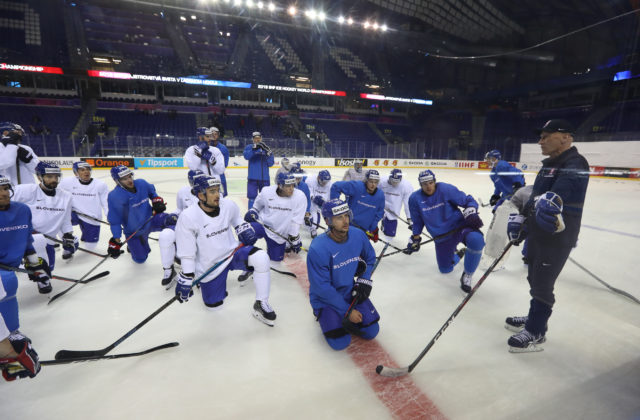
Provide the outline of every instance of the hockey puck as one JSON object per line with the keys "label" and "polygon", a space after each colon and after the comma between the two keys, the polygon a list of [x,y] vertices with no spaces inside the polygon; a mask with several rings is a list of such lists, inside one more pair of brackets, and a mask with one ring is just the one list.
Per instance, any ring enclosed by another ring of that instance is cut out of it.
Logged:
{"label": "hockey puck", "polygon": [[383,366],[382,365],[378,365],[376,368],[376,373],[379,374],[382,372],[383,368]]}

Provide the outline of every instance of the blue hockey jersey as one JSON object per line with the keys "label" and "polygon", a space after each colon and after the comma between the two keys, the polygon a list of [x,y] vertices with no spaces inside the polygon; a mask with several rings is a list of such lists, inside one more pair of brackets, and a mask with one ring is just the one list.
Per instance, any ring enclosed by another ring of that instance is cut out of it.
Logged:
{"label": "blue hockey jersey", "polygon": [[522,187],[525,185],[525,181],[521,171],[511,165],[506,161],[500,159],[491,171],[490,177],[495,186],[494,195],[501,195],[505,198],[512,195],[514,193],[513,188],[513,183],[520,183]]}
{"label": "blue hockey jersey", "polygon": [[256,180],[269,182],[269,167],[274,166],[274,158],[273,154],[268,155],[262,148],[253,148],[254,144],[248,144],[245,148],[243,154],[245,159],[249,161],[248,166],[248,180]]}
{"label": "blue hockey jersey", "polygon": [[222,154],[224,158],[224,164],[225,168],[228,167],[229,161],[230,156],[228,148],[223,144],[219,142],[218,143],[215,147],[217,147],[219,149]]}
{"label": "blue hockey jersey", "polygon": [[333,308],[338,314],[346,314],[352,299],[351,292],[354,285],[354,277],[357,269],[359,256],[367,263],[367,271],[360,277],[370,279],[376,258],[374,250],[365,233],[359,229],[350,227],[347,240],[343,243],[337,243],[325,233],[318,236],[313,240],[309,248],[307,259],[307,267],[310,286],[309,291],[310,302],[313,309],[319,309],[326,306]]}
{"label": "blue hockey jersey", "polygon": [[34,253],[32,232],[33,228],[32,223],[32,214],[30,208],[25,204],[18,202],[11,202],[8,209],[0,212],[0,263],[13,267],[19,267],[26,252]]}
{"label": "blue hockey jersey", "polygon": [[296,189],[297,188],[304,193],[307,201],[306,210],[307,214],[310,210],[311,201],[310,192],[308,185],[303,181],[302,181],[297,185]]}
{"label": "blue hockey jersey", "polygon": [[409,206],[412,222],[413,220],[413,235],[420,235],[424,226],[431,236],[439,236],[464,225],[464,218],[459,208],[473,207],[477,209],[478,205],[471,195],[467,195],[456,187],[448,183],[438,182],[436,185],[436,190],[433,195],[428,196],[420,189],[412,193],[409,199]]}
{"label": "blue hockey jersey", "polygon": [[330,199],[339,198],[341,192],[348,197],[347,202],[353,214],[352,225],[360,227],[369,231],[374,231],[384,214],[385,200],[384,194],[381,189],[377,189],[373,195],[368,193],[364,181],[338,181],[331,186]]}
{"label": "blue hockey jersey", "polygon": [[[154,186],[143,179],[134,179],[134,185],[136,192],[130,192],[118,185],[108,194],[108,220],[111,226],[111,230],[113,238],[120,238],[124,226],[125,236],[129,236],[143,225],[152,215],[152,208],[148,200],[155,197],[157,194]],[[148,233],[151,229],[151,225],[147,224],[137,233],[140,235]]]}

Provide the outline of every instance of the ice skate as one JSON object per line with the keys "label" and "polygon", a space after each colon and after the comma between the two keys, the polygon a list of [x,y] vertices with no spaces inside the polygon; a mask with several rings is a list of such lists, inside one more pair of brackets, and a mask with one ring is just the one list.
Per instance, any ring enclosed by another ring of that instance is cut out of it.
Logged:
{"label": "ice skate", "polygon": [[271,327],[275,325],[276,314],[267,302],[256,300],[253,306],[253,316],[260,321]]}
{"label": "ice skate", "polygon": [[524,328],[522,331],[510,337],[508,341],[509,348],[509,352],[514,353],[537,352],[545,350],[539,345],[546,341],[544,334],[533,334]]}
{"label": "ice skate", "polygon": [[525,317],[510,317],[506,318],[504,327],[508,330],[518,333],[522,331],[528,318],[528,316],[523,316]]}
{"label": "ice skate", "polygon": [[238,276],[238,281],[241,287],[243,287],[247,284],[247,280],[251,278],[253,274],[253,271],[245,271]]}

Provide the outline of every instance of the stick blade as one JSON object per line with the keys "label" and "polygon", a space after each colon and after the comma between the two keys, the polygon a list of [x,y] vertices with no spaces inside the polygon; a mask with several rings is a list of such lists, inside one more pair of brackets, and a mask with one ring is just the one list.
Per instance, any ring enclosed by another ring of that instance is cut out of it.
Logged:
{"label": "stick blade", "polygon": [[55,360],[61,360],[83,358],[94,357],[99,356],[103,356],[105,353],[99,350],[89,351],[59,350],[54,357]]}
{"label": "stick blade", "polygon": [[111,272],[107,270],[97,274],[85,280],[82,280],[82,283],[87,283],[100,278],[108,276],[110,273]]}
{"label": "stick blade", "polygon": [[394,368],[381,365],[376,366],[376,373],[382,376],[389,377],[398,377],[407,375],[409,372],[409,367],[399,368]]}

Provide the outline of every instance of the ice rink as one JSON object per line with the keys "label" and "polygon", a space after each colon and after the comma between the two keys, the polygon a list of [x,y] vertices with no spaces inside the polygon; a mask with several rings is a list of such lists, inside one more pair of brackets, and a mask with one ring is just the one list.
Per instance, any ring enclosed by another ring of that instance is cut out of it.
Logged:
{"label": "ice rink", "polygon": [[[388,419],[446,418],[451,419],[628,419],[640,418],[640,305],[609,290],[574,264],[568,261],[556,284],[556,302],[542,353],[510,354],[506,342],[511,333],[503,328],[505,316],[526,315],[530,298],[519,247],[512,250],[505,269],[492,273],[412,373],[404,378],[382,378],[373,371],[378,364],[408,366],[419,354],[463,299],[459,284],[462,263],[446,276],[438,273],[433,243],[410,256],[399,254],[382,259],[375,274],[371,299],[381,315],[380,334],[370,343],[356,339],[348,351],[334,352],[325,342],[308,302],[305,254],[285,258],[285,267],[299,276],[295,279],[272,272],[270,303],[278,314],[273,329],[250,316],[255,292],[252,283],[241,288],[236,279],[239,272],[230,272],[227,284],[229,295],[219,312],[207,311],[198,292],[188,303],[172,305],[113,350],[111,354],[134,352],[177,340],[180,346],[140,357],[44,367],[36,378],[1,384],[0,399],[3,419]],[[78,287],[51,304],[23,274],[18,291],[22,332],[32,338],[41,360],[50,360],[59,349],[98,350],[111,344],[174,296],[161,285],[162,270],[157,243],[151,242],[152,251],[146,264],[136,265],[127,254],[102,264],[97,271],[110,270],[109,276]],[[592,178],[589,185],[580,240],[571,257],[609,284],[640,298],[640,281],[634,261],[640,248],[640,182]],[[451,183],[487,203],[494,189],[486,171],[434,169],[438,181]],[[134,176],[151,181],[173,210],[178,189],[187,184],[186,169],[137,170]],[[79,278],[101,260],[81,251],[68,263],[61,260],[59,250],[55,274]],[[228,169],[230,197],[245,211],[246,169]],[[400,223],[394,245],[405,247],[410,232]],[[98,250],[105,253],[110,234],[104,225]],[[404,169],[405,178],[417,187],[418,169]],[[486,231],[491,219],[490,207],[480,208]],[[97,169],[93,175],[114,186],[107,171]],[[54,280],[52,296],[71,284]],[[341,179],[345,168],[332,168],[334,180]],[[303,227],[303,243],[307,247],[311,239]],[[526,174],[527,183],[533,182],[534,174]],[[478,269],[473,280],[479,279],[484,271]],[[308,174],[316,174],[318,169],[307,168]],[[378,254],[384,245],[374,245]]]}

